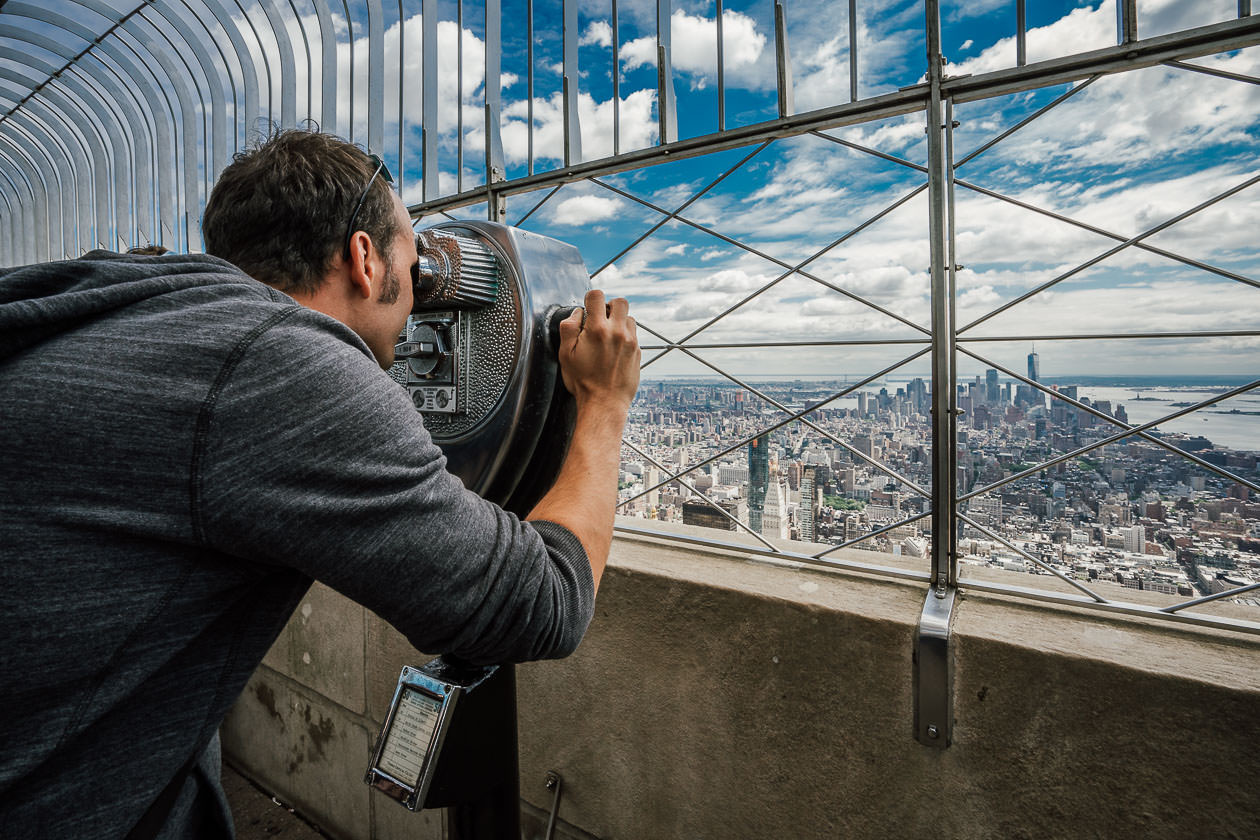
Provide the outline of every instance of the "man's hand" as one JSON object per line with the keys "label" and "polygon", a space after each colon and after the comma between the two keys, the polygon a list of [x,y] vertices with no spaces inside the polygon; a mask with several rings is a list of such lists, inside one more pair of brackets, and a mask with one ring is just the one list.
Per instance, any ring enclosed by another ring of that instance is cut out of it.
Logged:
{"label": "man's hand", "polygon": [[629,304],[624,298],[616,298],[606,304],[602,290],[590,290],[585,297],[585,310],[576,310],[560,324],[560,365],[565,387],[574,395],[577,409],[573,437],[556,482],[526,518],[548,520],[568,528],[581,542],[590,562],[595,586],[599,585],[611,545],[620,463],[621,438],[631,402],[638,387],[640,354],[635,322],[628,314]]}
{"label": "man's hand", "polygon": [[560,347],[559,358],[564,384],[577,401],[580,410],[587,403],[611,408],[619,407],[627,411],[639,384],[640,351],[638,345],[635,320],[628,315],[629,303],[625,298],[615,298],[606,304],[603,291],[595,289],[585,295],[585,309],[577,309],[560,324]]}

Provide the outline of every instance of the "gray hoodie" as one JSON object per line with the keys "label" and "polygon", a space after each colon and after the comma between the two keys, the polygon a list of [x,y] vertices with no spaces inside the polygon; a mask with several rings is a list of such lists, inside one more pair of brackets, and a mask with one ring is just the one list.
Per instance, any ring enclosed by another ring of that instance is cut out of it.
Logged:
{"label": "gray hoodie", "polygon": [[250,278],[223,260],[205,256],[132,257],[93,251],[80,260],[24,267],[0,273],[0,755],[0,837],[123,837],[192,754],[206,743],[313,579],[321,581],[384,617],[422,650],[453,653],[477,662],[505,662],[564,656],[580,642],[594,607],[590,563],[572,532],[552,523],[527,523],[470,493],[450,473],[405,393],[378,366],[364,343],[345,326]]}

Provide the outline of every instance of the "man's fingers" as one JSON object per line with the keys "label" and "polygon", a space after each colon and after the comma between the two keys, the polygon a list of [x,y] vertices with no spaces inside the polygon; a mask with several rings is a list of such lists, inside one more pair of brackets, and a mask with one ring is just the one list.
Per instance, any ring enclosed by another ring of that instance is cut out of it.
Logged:
{"label": "man's fingers", "polygon": [[586,317],[587,321],[593,318],[602,320],[606,320],[608,316],[604,293],[599,289],[590,289],[585,296],[585,303]]}

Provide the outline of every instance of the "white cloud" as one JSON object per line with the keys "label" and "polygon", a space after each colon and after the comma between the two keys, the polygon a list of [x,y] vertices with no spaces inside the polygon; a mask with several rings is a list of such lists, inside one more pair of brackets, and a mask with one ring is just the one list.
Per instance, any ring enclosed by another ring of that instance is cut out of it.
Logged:
{"label": "white cloud", "polygon": [[686,254],[688,247],[685,243],[682,243],[665,248],[664,254],[671,256],[682,256]]}
{"label": "white cloud", "polygon": [[728,269],[715,272],[700,280],[697,285],[698,291],[739,292],[748,292],[760,287],[773,278],[762,275],[752,275],[742,269]]}
{"label": "white cloud", "polygon": [[[682,10],[675,10],[671,18],[671,54],[673,70],[679,75],[692,77],[693,86],[700,87],[717,78],[717,55],[716,18],[691,15]],[[764,67],[759,66],[766,52],[767,36],[758,31],[754,19],[737,11],[726,9],[723,14],[723,62],[725,83],[732,86],[761,87],[774,84],[774,75],[766,73]],[[655,66],[657,48],[655,34],[632,40],[621,47],[622,69],[627,72],[645,66]]]}
{"label": "white cloud", "polygon": [[571,226],[585,225],[616,218],[622,205],[617,200],[591,195],[583,195],[569,198],[560,202],[551,215],[552,220],[557,224]]}
{"label": "white cloud", "polygon": [[[1105,3],[1098,8],[1078,7],[1063,17],[1045,26],[1032,28],[1027,31],[1025,41],[1028,62],[1032,63],[1075,53],[1115,45],[1116,19],[1113,4]],[[1013,35],[999,40],[976,56],[951,65],[948,71],[949,75],[980,74],[1013,66],[1016,61],[1016,39]]]}
{"label": "white cloud", "polygon": [[612,41],[612,30],[610,24],[603,20],[596,20],[589,23],[579,42],[582,46],[594,44],[604,47],[611,47]]}

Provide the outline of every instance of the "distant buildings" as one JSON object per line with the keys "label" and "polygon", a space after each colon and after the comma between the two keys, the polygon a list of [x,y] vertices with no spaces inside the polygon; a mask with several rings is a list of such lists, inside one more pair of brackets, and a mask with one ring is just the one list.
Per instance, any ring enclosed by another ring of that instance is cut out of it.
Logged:
{"label": "distant buildings", "polygon": [[749,526],[759,534],[762,530],[762,520],[769,481],[769,451],[770,439],[767,433],[750,441],[748,448],[749,487],[748,498],[748,516]]}
{"label": "distant buildings", "polygon": [[803,470],[800,486],[800,502],[798,510],[798,518],[799,540],[806,542],[814,542],[816,536],[815,532],[818,498],[818,489],[816,485],[817,471],[816,466],[806,466]]}
{"label": "distant buildings", "polygon": [[[1055,397],[1046,406],[1042,393],[1021,382],[1015,391],[991,368],[960,386],[957,404],[966,411],[959,419],[958,486],[963,494],[1024,473],[967,501],[965,509],[973,525],[960,526],[960,561],[1025,575],[1045,574],[1048,566],[1073,578],[1182,597],[1242,587],[1260,580],[1260,503],[1243,487],[1151,442],[1134,438],[1093,449],[1080,456],[1033,472],[1028,468],[1112,435],[1117,427],[1106,418],[1124,419],[1123,405],[1080,395],[1077,386],[1059,385],[1055,391],[1090,408],[1092,413]],[[811,413],[812,425],[790,424],[767,433],[773,413],[738,399],[737,385],[659,385],[641,390],[625,438],[646,454],[623,463],[621,514],[719,529],[748,529],[768,536],[914,556],[929,551],[926,519],[901,525],[903,519],[929,510],[931,501],[889,473],[924,487],[931,485],[931,396],[922,378],[858,393],[845,405]],[[1206,437],[1165,433],[1166,441],[1251,481],[1260,479],[1258,453],[1214,446]],[[770,396],[795,410],[834,395],[844,383],[759,383]],[[1002,547],[1003,541],[1021,547],[1043,566]],[[1040,378],[1039,359],[1031,353],[1028,379]],[[668,479],[691,464],[698,467],[678,480]]]}
{"label": "distant buildings", "polygon": [[[682,506],[682,520],[684,524],[735,531],[739,529],[734,520],[742,521],[746,520],[747,508],[743,500],[728,500],[717,503],[719,510],[711,503],[697,499],[684,502]],[[722,514],[724,510],[729,516]]]}

